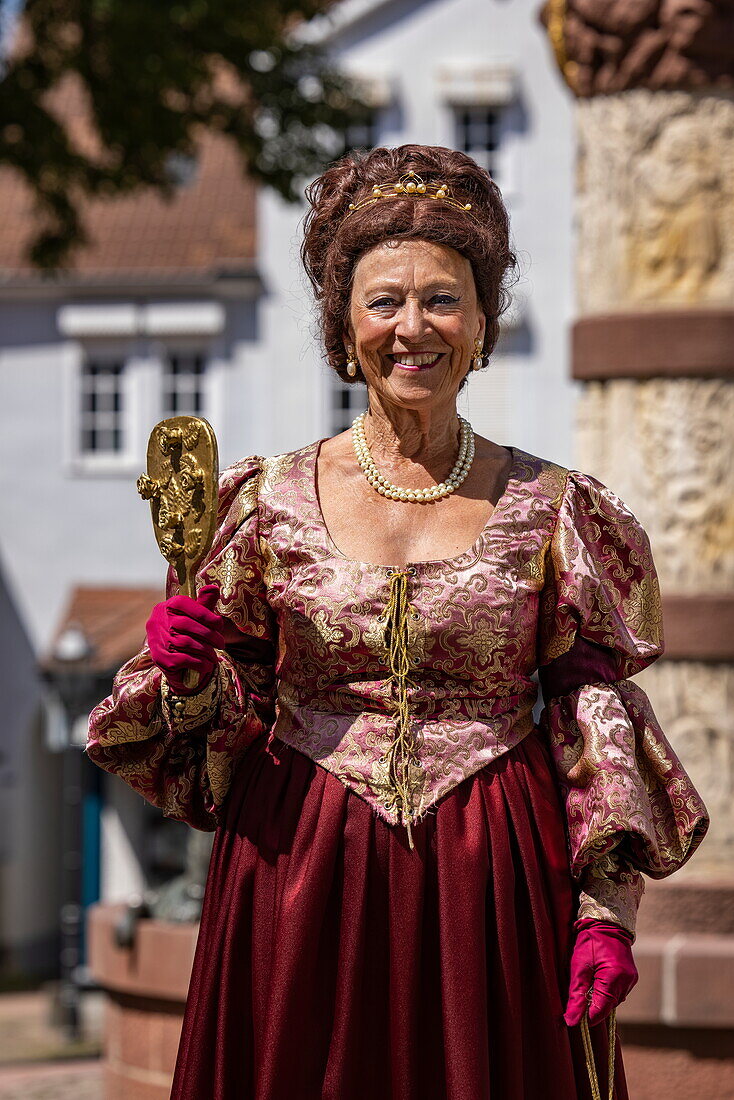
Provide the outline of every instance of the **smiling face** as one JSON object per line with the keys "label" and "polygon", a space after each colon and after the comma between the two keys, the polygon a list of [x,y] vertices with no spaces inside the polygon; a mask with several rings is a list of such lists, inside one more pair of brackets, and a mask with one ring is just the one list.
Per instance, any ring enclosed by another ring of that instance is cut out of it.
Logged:
{"label": "smiling face", "polygon": [[381,242],[362,255],[355,268],[348,329],[344,341],[353,345],[369,390],[384,403],[415,409],[454,404],[461,380],[470,368],[476,340],[484,337],[485,317],[479,307],[471,263],[452,247],[426,241],[410,239],[396,242]]}

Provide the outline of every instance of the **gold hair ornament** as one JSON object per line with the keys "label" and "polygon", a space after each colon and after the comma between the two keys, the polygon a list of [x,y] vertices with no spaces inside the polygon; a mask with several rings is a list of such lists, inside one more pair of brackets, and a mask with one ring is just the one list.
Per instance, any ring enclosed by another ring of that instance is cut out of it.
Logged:
{"label": "gold hair ornament", "polygon": [[356,203],[350,203],[344,220],[359,210],[372,205],[384,199],[413,198],[427,198],[442,201],[455,208],[468,213],[472,210],[472,203],[463,203],[454,198],[447,183],[426,184],[418,173],[411,170],[400,177],[399,182],[382,185],[374,184],[371,193]]}

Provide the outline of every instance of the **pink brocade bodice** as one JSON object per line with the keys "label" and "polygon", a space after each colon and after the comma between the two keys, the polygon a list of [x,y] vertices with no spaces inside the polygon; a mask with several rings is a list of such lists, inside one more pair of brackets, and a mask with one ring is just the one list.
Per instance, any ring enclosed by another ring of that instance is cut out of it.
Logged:
{"label": "pink brocade bodice", "polygon": [[411,758],[406,764],[412,807],[401,817],[418,819],[455,785],[519,742],[530,731],[537,687],[534,681],[539,600],[544,580],[546,555],[566,477],[560,468],[547,466],[540,472],[529,456],[515,449],[509,482],[490,519],[472,548],[450,560],[412,563],[399,570],[345,558],[333,545],[322,517],[315,486],[317,443],[291,455],[264,461],[259,496],[259,542],[266,599],[277,622],[277,715],[273,735],[312,758],[369,802],[392,825],[401,820],[400,803],[390,779],[389,750],[398,730],[400,683],[389,664],[389,635],[401,626],[388,611],[396,574],[405,577],[405,603],[402,615],[409,668],[406,687]]}
{"label": "pink brocade bodice", "polygon": [[[219,586],[218,612],[228,621],[227,647],[219,655],[217,703],[177,725],[161,700],[161,676],[146,647],[118,672],[112,694],[91,715],[88,753],[99,765],[118,774],[168,814],[207,829],[219,821],[237,762],[259,733],[269,732],[268,752],[289,744],[332,774],[390,824],[411,827],[463,781],[514,747],[535,728],[536,671],[565,666],[562,694],[551,691],[537,725],[551,751],[567,816],[571,873],[585,881],[581,913],[616,920],[634,930],[634,912],[642,891],[639,871],[661,878],[677,869],[695,850],[709,827],[707,811],[633,676],[663,653],[661,594],[646,532],[621,500],[598,480],[515,448],[507,486],[473,546],[451,559],[411,563],[397,569],[348,559],[333,544],[323,518],[315,486],[319,443],[273,458],[248,457],[224,472],[221,481],[217,536],[197,581]],[[574,684],[573,647],[577,638],[604,650],[603,676],[587,663]],[[177,590],[169,575],[168,595]]]}

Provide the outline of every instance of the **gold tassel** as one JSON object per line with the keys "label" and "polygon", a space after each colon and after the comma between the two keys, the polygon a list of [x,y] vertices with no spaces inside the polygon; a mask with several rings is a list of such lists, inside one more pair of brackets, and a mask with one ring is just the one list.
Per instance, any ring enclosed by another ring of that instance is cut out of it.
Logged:
{"label": "gold tassel", "polygon": [[410,773],[411,766],[415,761],[415,744],[412,734],[408,698],[409,673],[411,668],[409,649],[408,617],[411,613],[408,598],[408,572],[396,571],[391,574],[390,593],[385,615],[387,619],[386,632],[388,665],[397,691],[397,733],[385,755],[389,767],[388,771],[390,783],[402,822],[406,828],[410,849],[414,849],[411,827],[415,785]]}
{"label": "gold tassel", "polygon": [[[592,1100],[601,1100],[601,1092],[598,1079],[589,1029],[588,1010],[581,1019],[581,1031],[585,1051],[586,1061],[592,1095]],[[608,1023],[609,1035],[608,1068],[609,1100],[613,1100],[614,1086],[614,1073],[616,1034],[616,1010],[612,1010]]]}

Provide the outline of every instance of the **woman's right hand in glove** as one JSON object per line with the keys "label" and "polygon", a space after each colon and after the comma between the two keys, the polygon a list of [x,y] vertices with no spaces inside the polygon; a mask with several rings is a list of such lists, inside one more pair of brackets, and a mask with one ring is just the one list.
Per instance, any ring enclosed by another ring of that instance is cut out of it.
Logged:
{"label": "woman's right hand in glove", "polygon": [[[216,650],[224,647],[225,620],[213,610],[220,592],[216,584],[201,587],[195,599],[182,595],[171,597],[155,606],[146,624],[148,646],[154,662],[163,672],[175,694],[190,694],[202,690],[212,677],[217,664]],[[186,686],[185,675],[190,669],[198,673],[198,683],[193,687]]]}

